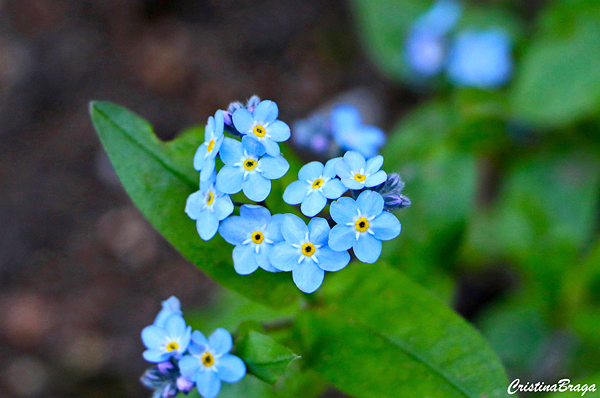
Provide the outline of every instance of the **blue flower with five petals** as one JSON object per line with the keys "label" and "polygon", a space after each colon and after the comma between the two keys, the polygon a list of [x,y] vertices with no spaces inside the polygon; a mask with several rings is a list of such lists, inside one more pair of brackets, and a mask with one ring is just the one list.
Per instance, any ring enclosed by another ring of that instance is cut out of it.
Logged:
{"label": "blue flower with five petals", "polygon": [[307,164],[301,168],[298,174],[299,180],[291,183],[286,189],[283,195],[283,199],[286,203],[294,205],[301,204],[301,210],[303,214],[309,217],[313,217],[323,210],[327,203],[327,199],[338,199],[347,189],[336,176],[335,164],[341,158],[335,158],[328,161],[324,167],[322,163],[315,161]]}
{"label": "blue flower with five petals", "polygon": [[353,151],[348,151],[340,161],[336,162],[335,166],[337,174],[341,179],[342,184],[348,189],[359,190],[366,187],[370,188],[381,184],[386,181],[387,177],[386,171],[380,170],[384,160],[381,155],[376,156],[366,161],[364,156],[357,152]]}
{"label": "blue flower with five petals", "polygon": [[219,328],[212,333],[208,339],[199,331],[194,331],[192,338],[192,343],[189,348],[190,355],[186,355],[180,360],[179,365],[182,376],[194,381],[202,397],[207,398],[214,398],[219,394],[222,380],[229,383],[234,383],[242,379],[246,373],[246,367],[244,363],[240,358],[229,353],[232,347],[232,339],[231,335],[227,330]]}
{"label": "blue flower with five petals", "polygon": [[219,229],[221,236],[229,243],[236,246],[233,251],[233,256],[234,268],[238,274],[245,275],[252,273],[259,267],[270,272],[278,272],[269,262],[269,256],[273,245],[283,240],[280,230],[283,215],[279,214],[272,216],[268,210],[262,206],[250,205],[243,205],[240,209],[240,216],[233,216],[222,222]]}
{"label": "blue flower with five petals", "polygon": [[265,155],[265,147],[259,142],[245,135],[241,142],[230,138],[225,138],[221,148],[220,156],[225,164],[218,173],[216,185],[219,190],[227,194],[235,194],[242,190],[248,199],[259,202],[267,198],[271,189],[271,180],[281,178],[289,170],[289,164],[281,155],[275,156]]}
{"label": "blue flower with five petals", "polygon": [[185,211],[191,219],[197,221],[197,230],[201,238],[206,241],[212,239],[218,230],[219,222],[225,219],[233,212],[234,206],[229,196],[224,194],[215,188],[215,172],[207,181],[200,181],[200,190],[190,195],[187,200]]}
{"label": "blue flower with five petals", "polygon": [[360,261],[367,263],[374,263],[380,256],[382,249],[382,240],[390,240],[399,235],[401,228],[400,222],[393,214],[383,211],[384,205],[384,199],[379,193],[369,190],[361,193],[356,201],[351,198],[343,197],[332,203],[330,209],[331,216],[336,223],[329,235],[329,246],[334,250],[339,251],[353,249],[356,256]]}
{"label": "blue flower with five petals", "polygon": [[296,215],[287,214],[282,224],[281,230],[284,241],[277,244],[272,250],[270,258],[272,265],[279,270],[292,272],[294,282],[299,289],[306,293],[312,293],[320,287],[324,279],[324,271],[335,272],[344,268],[350,262],[350,254],[346,251],[333,251],[328,244],[330,228],[326,220],[321,218],[312,218],[308,226]]}
{"label": "blue flower with five petals", "polygon": [[357,108],[351,105],[340,105],[333,108],[330,115],[331,119],[331,129],[333,137],[339,146],[343,149],[356,151],[367,157],[371,157],[377,154],[379,149],[385,142],[386,136],[382,129],[375,126],[371,126],[362,124],[361,116]]}
{"label": "blue flower with five petals", "polygon": [[179,358],[188,348],[191,336],[191,326],[186,326],[185,320],[179,315],[174,314],[165,320],[164,327],[153,325],[148,326],[143,329],[141,334],[142,340],[147,349],[143,352],[143,356],[147,361],[155,363],[163,362],[172,357]]}
{"label": "blue flower with five petals", "polygon": [[223,133],[224,129],[224,120],[222,111],[218,110],[214,117],[210,116],[205,128],[205,141],[197,150],[193,162],[195,169],[201,172],[200,177],[201,181],[205,181],[209,179],[215,169],[215,159],[221,147],[224,137]]}
{"label": "blue flower with five petals", "polygon": [[276,156],[280,154],[278,142],[282,142],[288,140],[290,136],[290,129],[288,125],[281,121],[277,120],[278,114],[278,106],[272,101],[268,100],[264,100],[257,105],[252,112],[246,109],[238,109],[233,114],[233,122],[235,127],[241,134],[250,137],[264,145],[267,155]]}
{"label": "blue flower with five petals", "polygon": [[172,315],[174,314],[182,316],[182,312],[180,308],[180,302],[177,297],[171,296],[166,300],[162,302],[162,308],[158,315],[157,315],[153,324],[164,328],[165,321]]}

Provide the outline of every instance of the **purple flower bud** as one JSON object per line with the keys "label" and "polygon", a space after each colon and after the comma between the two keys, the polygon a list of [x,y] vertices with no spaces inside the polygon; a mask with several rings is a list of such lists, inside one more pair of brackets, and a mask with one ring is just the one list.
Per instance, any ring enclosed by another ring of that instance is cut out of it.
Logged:
{"label": "purple flower bud", "polygon": [[174,365],[169,361],[167,361],[165,362],[159,363],[157,366],[159,370],[162,374],[169,374],[170,372],[170,370],[174,369]]}
{"label": "purple flower bud", "polygon": [[178,377],[176,383],[178,389],[186,394],[190,392],[194,386],[194,382],[189,380],[186,378],[182,376]]}
{"label": "purple flower bud", "polygon": [[227,109],[227,113],[228,111],[231,115],[232,114],[239,109],[243,108],[243,106],[241,102],[237,101],[230,103]]}
{"label": "purple flower bud", "polygon": [[232,126],[233,122],[232,121],[232,113],[231,113],[228,111],[222,110],[223,114],[224,124],[228,126]]}
{"label": "purple flower bud", "polygon": [[250,111],[251,112],[253,112],[254,109],[261,101],[260,97],[256,96],[258,95],[252,95],[247,101],[246,105],[246,109]]}

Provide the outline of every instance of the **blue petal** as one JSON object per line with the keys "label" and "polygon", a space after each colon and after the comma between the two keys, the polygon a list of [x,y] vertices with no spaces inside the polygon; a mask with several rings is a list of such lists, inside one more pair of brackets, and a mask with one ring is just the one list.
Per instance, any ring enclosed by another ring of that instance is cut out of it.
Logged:
{"label": "blue petal", "polygon": [[301,203],[306,197],[308,192],[311,188],[310,184],[303,180],[297,180],[288,185],[284,192],[283,196],[283,200],[287,203],[292,205],[296,205]]}
{"label": "blue petal", "polygon": [[277,214],[272,216],[271,220],[266,229],[266,237],[276,243],[280,242],[284,239],[281,233],[281,228],[283,221],[285,217],[283,214]]}
{"label": "blue petal", "polygon": [[334,163],[334,167],[338,176],[342,179],[345,179],[352,178],[352,171],[350,167],[345,161],[341,160],[338,161]]}
{"label": "blue petal", "polygon": [[323,210],[327,203],[327,199],[318,191],[315,190],[307,196],[304,200],[301,205],[301,212],[308,217],[312,217],[316,215]]}
{"label": "blue petal", "polygon": [[271,272],[278,272],[279,270],[273,267],[270,262],[271,245],[267,244],[262,244],[259,253],[255,255],[256,262],[260,268],[266,271]]}
{"label": "blue petal", "polygon": [[364,182],[361,182],[363,183],[357,181],[353,178],[343,178],[342,177],[341,182],[347,189],[355,190],[359,190],[363,188],[364,188]]}
{"label": "blue petal", "polygon": [[189,196],[186,202],[185,213],[193,220],[197,220],[204,206],[205,201],[205,197],[203,193],[198,191]]}
{"label": "blue petal", "polygon": [[327,181],[321,189],[321,191],[327,199],[337,199],[341,197],[341,195],[345,193],[347,189],[338,178]]}
{"label": "blue petal", "polygon": [[310,220],[308,225],[309,233],[309,239],[311,243],[319,245],[327,245],[330,229],[328,222],[325,219],[316,217]]}
{"label": "blue petal", "polygon": [[396,237],[400,234],[401,229],[401,225],[397,218],[393,214],[384,211],[383,213],[370,222],[370,228],[373,232],[375,237],[380,240],[390,240]]}
{"label": "blue petal", "polygon": [[348,165],[351,170],[357,173],[362,169],[364,170],[366,166],[366,162],[364,156],[359,153],[355,151],[347,151],[343,157],[343,161]]}
{"label": "blue petal", "polygon": [[234,208],[233,204],[229,196],[225,195],[226,196],[216,197],[212,206],[213,206],[214,214],[215,218],[219,221],[223,220],[229,216],[233,212]]}
{"label": "blue petal", "polygon": [[292,272],[293,280],[297,287],[302,291],[306,293],[311,293],[317,290],[321,285],[324,279],[324,271],[320,268],[311,260],[305,260],[294,268]]}
{"label": "blue petal", "polygon": [[223,238],[227,242],[235,246],[240,245],[248,238],[249,233],[250,233],[248,229],[244,228],[247,224],[243,218],[239,216],[232,216],[221,222],[219,228],[219,233]]}
{"label": "blue petal", "polygon": [[354,217],[358,215],[357,209],[358,209],[357,203],[351,198],[347,197],[341,197],[341,198],[333,202],[330,207],[330,214],[333,219],[336,223],[344,225],[347,223],[352,222]]}
{"label": "blue petal", "polygon": [[252,115],[247,109],[241,108],[234,112],[232,117],[233,123],[235,127],[240,133],[245,134],[251,133],[255,123],[255,121]]}
{"label": "blue petal", "polygon": [[244,245],[240,245],[236,246],[233,250],[233,256],[234,268],[237,273],[241,275],[247,275],[253,273],[258,268],[258,264],[256,261],[253,245],[249,244]]}
{"label": "blue petal", "polygon": [[229,353],[232,347],[233,343],[231,334],[226,330],[222,328],[217,328],[209,337],[208,341],[209,343],[210,350],[214,355],[218,357],[225,354]]}
{"label": "blue petal", "polygon": [[340,105],[332,109],[331,116],[333,129],[338,130],[346,130],[353,129],[360,125],[361,121],[361,117],[359,113],[355,106],[350,105]]}
{"label": "blue petal", "polygon": [[202,352],[206,351],[208,347],[208,341],[202,332],[195,330],[192,334],[192,339],[195,344],[200,348]]}
{"label": "blue petal", "polygon": [[237,382],[245,376],[246,372],[246,367],[244,363],[241,359],[236,356],[228,354],[218,359],[218,363],[217,372],[220,379],[226,382],[233,383]]}
{"label": "blue petal", "polygon": [[182,312],[180,308],[180,302],[175,296],[171,296],[166,300],[162,302],[162,309],[156,317],[153,324],[160,327],[164,327],[165,322],[171,315],[175,314],[182,315]]}
{"label": "blue petal", "polygon": [[384,160],[383,156],[379,155],[368,160],[366,164],[365,173],[368,174],[373,174],[379,170],[383,164]]}
{"label": "blue petal", "polygon": [[180,337],[179,344],[178,353],[181,354],[188,350],[188,346],[190,345],[192,331],[191,326],[188,326],[183,336]]}
{"label": "blue petal", "polygon": [[332,178],[336,176],[337,172],[336,173],[336,168],[335,166],[337,162],[341,160],[341,157],[338,157],[331,159],[325,164],[324,169],[322,173],[323,177],[330,178]]}
{"label": "blue petal", "polygon": [[376,216],[380,215],[383,210],[384,202],[383,198],[379,193],[372,191],[363,191],[359,196],[356,202],[362,214],[369,217]]}
{"label": "blue petal", "polygon": [[228,137],[224,137],[222,145],[219,154],[223,162],[227,165],[232,165],[235,163],[240,161],[243,156],[242,144],[238,141]]}
{"label": "blue petal", "polygon": [[270,256],[270,260],[271,264],[277,269],[283,271],[291,271],[296,266],[301,255],[298,248],[292,247],[290,243],[286,242],[280,242],[272,248]]}
{"label": "blue petal", "polygon": [[216,182],[216,171],[212,173],[212,174],[208,179],[204,181],[200,179],[200,190],[205,194],[215,186]]}
{"label": "blue petal", "polygon": [[248,177],[242,184],[243,191],[247,198],[251,200],[256,202],[260,202],[267,198],[271,190],[271,181],[265,178],[257,172],[249,173]]}
{"label": "blue petal", "polygon": [[190,355],[184,355],[180,360],[178,365],[180,370],[181,375],[189,379],[193,380],[196,372],[200,365],[198,359]]}
{"label": "blue petal", "polygon": [[220,391],[221,382],[215,371],[209,370],[203,370],[196,373],[195,381],[199,392],[203,398],[216,398]]}
{"label": "blue petal", "polygon": [[205,127],[205,142],[210,140],[212,137],[214,133],[215,129],[215,120],[213,116],[209,116],[207,120],[207,123]]}
{"label": "blue petal", "polygon": [[256,158],[262,157],[265,153],[265,148],[263,144],[256,139],[250,136],[244,136],[242,139],[242,146],[249,156]]}
{"label": "blue petal", "polygon": [[379,185],[383,183],[387,180],[387,174],[385,171],[381,170],[366,178],[365,182],[364,182],[366,187],[373,187]]}
{"label": "blue petal", "polygon": [[147,348],[152,350],[157,348],[163,344],[167,338],[165,330],[161,327],[155,325],[151,325],[144,328],[141,335],[142,341]]}
{"label": "blue petal", "polygon": [[382,245],[381,241],[375,238],[367,233],[363,233],[358,240],[354,242],[353,249],[356,256],[359,261],[366,263],[372,263],[376,262],[380,255],[382,250]]}
{"label": "blue petal", "polygon": [[328,247],[323,247],[325,248],[320,248],[318,253],[319,267],[325,271],[334,272],[338,271],[346,267],[350,260],[350,254],[346,251],[334,251]]}
{"label": "blue petal", "polygon": [[214,116],[215,120],[214,135],[215,139],[217,139],[223,135],[224,127],[224,122],[223,111],[221,110],[217,110]]}
{"label": "blue petal", "polygon": [[278,144],[270,139],[266,138],[268,139],[261,139],[260,141],[263,145],[265,149],[265,153],[271,156],[276,157],[280,155],[280,149]]}
{"label": "blue petal", "polygon": [[355,230],[349,226],[338,224],[331,229],[329,236],[329,240],[328,244],[331,249],[335,251],[342,252],[348,250],[353,246],[355,239]]}
{"label": "blue petal", "polygon": [[219,172],[216,179],[216,185],[217,189],[226,194],[234,194],[239,192],[242,190],[243,174],[239,167],[235,167],[228,165],[224,165]]}
{"label": "blue petal", "polygon": [[272,140],[276,142],[281,142],[285,141],[289,139],[291,134],[290,129],[288,125],[282,121],[278,120],[271,124],[266,128],[267,133],[270,135]]}
{"label": "blue petal", "polygon": [[277,119],[278,115],[278,108],[275,102],[268,100],[263,100],[256,106],[252,114],[253,118],[259,124],[271,124]]}
{"label": "blue petal", "polygon": [[213,238],[217,231],[218,230],[219,222],[211,212],[206,208],[203,212],[201,212],[196,224],[198,233],[203,240],[207,241]]}
{"label": "blue petal", "polygon": [[264,178],[271,179],[278,179],[282,177],[286,174],[289,169],[289,164],[286,159],[281,156],[271,157],[273,156],[265,156],[260,159],[257,166],[262,170],[262,174]]}
{"label": "blue petal", "polygon": [[158,363],[166,361],[166,360],[172,356],[172,354],[173,353],[156,350],[147,350],[143,352],[143,356],[146,361],[154,363]]}
{"label": "blue petal", "polygon": [[[240,214],[245,220],[250,221],[250,224],[259,228],[263,225],[267,224],[271,218],[271,214],[269,210],[262,206],[254,205],[243,205],[240,209]],[[248,232],[254,232],[253,230]]]}
{"label": "blue petal", "polygon": [[184,335],[186,331],[186,325],[185,320],[180,316],[182,315],[174,314],[166,320],[165,325],[165,329],[168,336],[172,339],[179,337]]}
{"label": "blue petal", "polygon": [[290,243],[296,244],[303,240],[306,236],[308,232],[308,228],[302,219],[297,216],[290,214],[286,214],[282,226],[281,231],[284,239]]}
{"label": "blue petal", "polygon": [[193,161],[194,169],[199,171],[202,170],[204,163],[206,159],[207,150],[207,146],[205,144],[201,144],[198,148],[195,154]]}
{"label": "blue petal", "polygon": [[207,181],[212,175],[215,170],[215,159],[211,157],[208,157],[205,161],[202,168],[200,175],[200,180],[203,181]]}
{"label": "blue petal", "polygon": [[323,173],[324,167],[322,163],[314,161],[303,166],[298,173],[298,177],[300,181],[312,181],[317,178]]}

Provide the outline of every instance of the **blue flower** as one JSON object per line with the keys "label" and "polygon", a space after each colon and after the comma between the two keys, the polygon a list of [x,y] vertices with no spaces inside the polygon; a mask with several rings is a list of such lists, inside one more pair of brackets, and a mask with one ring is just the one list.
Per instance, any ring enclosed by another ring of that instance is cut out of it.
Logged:
{"label": "blue flower", "polygon": [[237,101],[230,103],[227,109],[222,111],[224,120],[225,128],[229,133],[239,136],[241,135],[235,128],[233,124],[233,113],[239,109],[244,108],[248,110],[249,112],[253,112],[255,108],[261,101],[257,95],[254,95],[248,99],[245,106],[241,102]]}
{"label": "blue flower", "polygon": [[285,241],[279,243],[273,248],[270,259],[273,266],[282,271],[291,271],[294,282],[299,289],[306,293],[312,293],[320,287],[324,279],[324,271],[336,272],[342,269],[350,262],[350,254],[346,251],[334,251],[328,245],[328,240],[330,228],[326,220],[321,218],[312,218],[308,226],[296,215],[287,214],[282,224],[281,231]]}
{"label": "blue flower", "polygon": [[322,163],[315,161],[307,164],[300,169],[298,176],[299,180],[291,183],[286,189],[283,195],[283,199],[286,203],[294,205],[301,204],[301,210],[303,214],[309,217],[313,217],[323,210],[327,203],[327,199],[337,199],[347,190],[341,182],[336,176],[335,163],[341,158],[337,158],[329,160],[324,167]]}
{"label": "blue flower", "polygon": [[182,316],[182,312],[180,308],[180,301],[175,296],[171,296],[166,300],[162,302],[162,308],[158,315],[157,315],[153,324],[164,328],[165,321],[172,315],[174,314]]}
{"label": "blue flower", "polygon": [[453,83],[462,86],[470,86],[484,88],[501,86],[509,80],[512,72],[511,41],[506,32],[500,29],[493,29],[485,31],[477,31],[469,30],[461,32],[458,36],[450,52],[448,66],[448,76]]}
{"label": "blue flower", "polygon": [[281,178],[289,170],[289,164],[280,154],[276,157],[265,155],[265,147],[257,141],[245,135],[241,142],[230,138],[225,138],[220,153],[221,158],[225,164],[217,174],[217,189],[227,194],[234,194],[243,191],[248,199],[258,202],[263,201],[269,195],[271,188],[271,180]]}
{"label": "blue flower", "polygon": [[269,272],[277,272],[278,270],[272,267],[269,260],[269,256],[273,245],[283,240],[280,230],[283,215],[277,215],[271,216],[270,212],[264,207],[252,205],[243,205],[240,209],[240,216],[233,216],[222,222],[219,229],[221,236],[229,243],[236,246],[233,251],[233,257],[234,267],[237,273],[243,275],[250,274],[260,267]]}
{"label": "blue flower", "polygon": [[252,112],[246,109],[237,109],[233,115],[233,122],[236,129],[242,134],[252,138],[264,145],[267,155],[276,156],[280,154],[280,150],[277,142],[282,142],[288,140],[290,136],[290,129],[288,125],[281,121],[277,120],[278,114],[278,108],[276,104],[268,99],[259,103]]}
{"label": "blue flower", "polygon": [[332,109],[331,114],[331,122],[332,134],[339,146],[343,149],[356,151],[367,157],[371,157],[377,154],[379,149],[385,142],[385,134],[380,128],[373,126],[363,125],[361,121],[361,117],[356,107],[349,105],[339,105]]}
{"label": "blue flower", "polygon": [[367,263],[374,263],[380,256],[382,249],[382,240],[390,240],[399,235],[401,228],[400,222],[393,214],[383,211],[385,201],[379,193],[372,191],[363,191],[356,200],[346,197],[341,198],[331,204],[330,213],[336,223],[329,235],[329,244],[332,249],[338,251],[353,249],[356,256],[360,261]]}
{"label": "blue flower", "polygon": [[142,340],[147,349],[142,355],[147,361],[155,363],[163,362],[172,357],[179,358],[188,348],[191,336],[191,327],[187,326],[183,318],[180,315],[174,314],[165,320],[164,327],[153,325],[148,326],[142,330]]}
{"label": "blue flower", "polygon": [[200,190],[190,195],[187,200],[185,211],[192,220],[197,220],[197,230],[200,236],[204,240],[210,240],[217,233],[219,222],[228,217],[234,210],[233,204],[229,196],[224,194],[215,188],[215,172],[207,181],[200,181]]}
{"label": "blue flower", "polygon": [[366,161],[362,155],[353,151],[348,151],[340,161],[336,162],[335,166],[337,174],[341,179],[342,184],[348,189],[357,190],[373,187],[381,184],[386,181],[387,177],[386,171],[380,170],[384,160],[381,155],[376,156]]}
{"label": "blue flower", "polygon": [[194,331],[192,338],[192,343],[189,348],[190,355],[186,355],[180,360],[179,365],[181,374],[185,377],[196,382],[196,385],[203,398],[214,398],[219,394],[222,380],[229,383],[234,383],[242,379],[245,375],[246,371],[246,367],[243,361],[236,356],[229,354],[232,347],[232,338],[230,333],[226,330],[220,328],[215,330],[207,340],[203,334],[198,331]]}
{"label": "blue flower", "polygon": [[223,142],[224,120],[222,111],[218,110],[215,114],[214,119],[211,115],[209,118],[205,128],[205,142],[198,148],[194,157],[194,169],[201,171],[200,177],[201,181],[205,181],[209,179],[215,169],[215,159]]}
{"label": "blue flower", "polygon": [[454,0],[438,0],[412,24],[411,30],[428,34],[434,37],[442,37],[451,31],[457,25],[462,13],[462,8],[460,3]]}

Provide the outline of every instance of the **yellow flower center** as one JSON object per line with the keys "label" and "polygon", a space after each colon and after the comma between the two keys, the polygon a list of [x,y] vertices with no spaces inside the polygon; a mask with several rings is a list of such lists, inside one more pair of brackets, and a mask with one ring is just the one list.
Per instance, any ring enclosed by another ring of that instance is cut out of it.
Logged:
{"label": "yellow flower center", "polygon": [[366,176],[362,174],[355,174],[354,177],[355,180],[359,182],[364,182],[366,180]]}
{"label": "yellow flower center", "polygon": [[215,141],[216,140],[212,139],[211,140],[208,145],[208,152],[210,152],[214,149]]}
{"label": "yellow flower center", "polygon": [[309,242],[302,245],[302,252],[305,256],[309,257],[313,255],[315,252],[315,248],[313,244]]}
{"label": "yellow flower center", "polygon": [[212,367],[210,366],[214,365],[214,358],[212,354],[208,352],[205,352],[202,357],[202,364],[207,367]]}
{"label": "yellow flower center", "polygon": [[179,347],[178,343],[173,341],[173,342],[168,343],[166,346],[167,351],[174,351],[178,349]]}
{"label": "yellow flower center", "polygon": [[257,231],[252,234],[252,241],[257,244],[259,244],[264,240],[264,236],[261,231]]}
{"label": "yellow flower center", "polygon": [[253,159],[247,159],[243,162],[243,166],[246,170],[250,171],[253,170],[256,166],[257,165],[257,161]]}
{"label": "yellow flower center", "polygon": [[253,133],[258,137],[264,137],[266,133],[266,131],[262,125],[258,125],[253,128]]}
{"label": "yellow flower center", "polygon": [[357,219],[355,223],[356,230],[357,230],[360,232],[366,232],[369,228],[369,224],[368,220],[364,217],[360,217],[362,218]]}
{"label": "yellow flower center", "polygon": [[322,178],[316,178],[312,184],[312,188],[314,189],[317,189],[321,187],[323,183],[324,182]]}
{"label": "yellow flower center", "polygon": [[214,200],[214,196],[212,192],[210,190],[206,195],[206,204],[210,206],[213,202]]}

